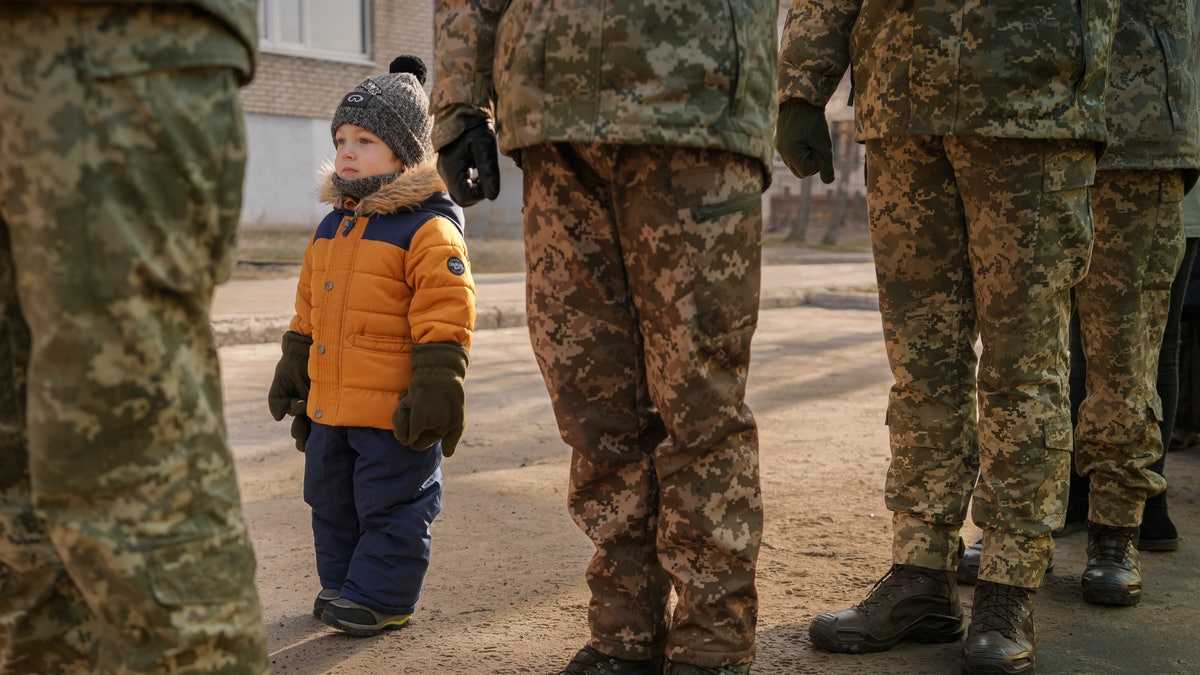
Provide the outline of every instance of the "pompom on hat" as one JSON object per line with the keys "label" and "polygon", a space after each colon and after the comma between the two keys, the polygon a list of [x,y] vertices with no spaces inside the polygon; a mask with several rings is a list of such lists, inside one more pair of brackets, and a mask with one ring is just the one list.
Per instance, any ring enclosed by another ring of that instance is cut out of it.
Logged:
{"label": "pompom on hat", "polygon": [[429,101],[422,86],[426,79],[427,69],[422,60],[414,55],[403,55],[393,59],[387,74],[369,77],[342,98],[333,115],[331,133],[335,137],[338,128],[344,124],[354,124],[372,132],[387,144],[406,167],[413,167],[432,158],[433,150],[431,141],[432,119],[428,113]]}

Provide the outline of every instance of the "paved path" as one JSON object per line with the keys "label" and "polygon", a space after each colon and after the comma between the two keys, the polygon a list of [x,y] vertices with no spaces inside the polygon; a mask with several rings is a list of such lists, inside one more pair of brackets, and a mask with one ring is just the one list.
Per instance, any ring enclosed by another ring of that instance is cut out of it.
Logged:
{"label": "paved path", "polygon": [[[867,254],[814,254],[808,264],[770,265],[764,266],[761,305],[764,309],[804,306],[844,309],[854,308],[875,309],[878,305],[874,290],[875,278],[872,264]],[[235,280],[218,288],[213,306],[213,325],[220,345],[274,342],[286,329],[293,314],[296,280],[293,276],[276,279]],[[525,326],[524,295],[524,274],[481,274],[476,276],[478,330]]]}

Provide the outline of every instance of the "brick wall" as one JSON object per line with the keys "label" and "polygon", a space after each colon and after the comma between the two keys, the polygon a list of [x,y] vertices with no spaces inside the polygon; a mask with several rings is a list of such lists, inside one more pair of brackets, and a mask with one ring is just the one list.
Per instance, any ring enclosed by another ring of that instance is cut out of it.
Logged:
{"label": "brick wall", "polygon": [[[329,119],[337,103],[343,95],[369,75],[385,72],[392,59],[401,54],[415,54],[424,60],[432,77],[434,0],[375,0],[370,3],[372,16],[369,25],[372,65],[365,65],[298,56],[260,52],[256,77],[253,82],[242,90],[243,105],[247,113]],[[432,81],[427,79],[427,90]]]}

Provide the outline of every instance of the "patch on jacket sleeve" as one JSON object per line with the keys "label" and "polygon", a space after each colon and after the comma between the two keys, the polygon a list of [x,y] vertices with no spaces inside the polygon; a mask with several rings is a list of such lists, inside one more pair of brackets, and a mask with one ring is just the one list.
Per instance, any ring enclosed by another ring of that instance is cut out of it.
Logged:
{"label": "patch on jacket sleeve", "polygon": [[466,266],[463,260],[457,257],[450,257],[447,262],[447,266],[450,272],[457,276],[460,276],[464,274],[466,270]]}

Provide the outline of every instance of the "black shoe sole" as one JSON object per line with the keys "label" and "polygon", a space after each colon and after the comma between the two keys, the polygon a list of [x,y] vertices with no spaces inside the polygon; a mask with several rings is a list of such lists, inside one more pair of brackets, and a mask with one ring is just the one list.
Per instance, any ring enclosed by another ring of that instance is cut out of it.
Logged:
{"label": "black shoe sole", "polygon": [[823,614],[813,619],[809,628],[809,638],[813,645],[831,652],[858,654],[886,651],[902,641],[909,640],[924,644],[936,644],[953,642],[961,639],[964,633],[963,618],[939,615],[927,615],[922,619],[891,636],[876,639],[858,632],[839,631],[832,615]]}
{"label": "black shoe sole", "polygon": [[407,617],[401,621],[387,621],[372,625],[354,623],[340,619],[327,608],[323,613],[321,617],[322,622],[329,626],[340,630],[355,637],[372,637],[389,630],[397,630],[408,626],[411,622],[411,617]]}
{"label": "black shoe sole", "polygon": [[1113,586],[1092,584],[1082,584],[1081,588],[1083,600],[1090,604],[1110,606],[1134,606],[1140,602],[1142,595],[1142,590],[1140,586],[1132,589],[1128,587],[1117,585]]}
{"label": "black shoe sole", "polygon": [[1180,539],[1177,537],[1173,539],[1139,539],[1136,547],[1139,551],[1162,552],[1168,552],[1175,551],[1179,548]]}

